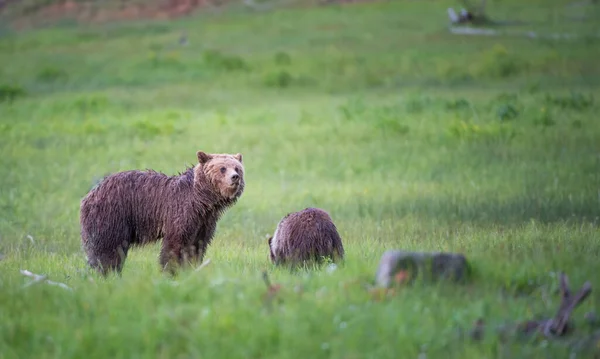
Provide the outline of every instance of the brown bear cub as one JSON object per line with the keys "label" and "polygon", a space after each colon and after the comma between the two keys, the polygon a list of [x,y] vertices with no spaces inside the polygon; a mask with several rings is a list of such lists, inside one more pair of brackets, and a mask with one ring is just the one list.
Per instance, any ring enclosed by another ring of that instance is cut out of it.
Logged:
{"label": "brown bear cub", "polygon": [[82,199],[80,210],[80,218],[82,246],[87,255],[88,264],[104,276],[110,271],[121,272],[130,247],[143,245],[163,239],[159,260],[163,270],[175,275],[175,267],[185,264],[197,264],[202,261],[206,250],[214,235],[219,217],[237,201],[244,191],[244,170],[241,154],[209,154],[198,150],[197,154],[198,164],[175,176],[170,176],[150,170],[144,171],[134,170],[121,172],[107,176]]}
{"label": "brown bear cub", "polygon": [[277,265],[281,264],[294,266],[310,263],[321,264],[325,258],[329,259],[334,263],[344,258],[344,250],[341,238],[329,214],[324,210],[317,208],[307,208],[300,211],[287,214],[279,223],[274,234],[268,241],[271,261]]}

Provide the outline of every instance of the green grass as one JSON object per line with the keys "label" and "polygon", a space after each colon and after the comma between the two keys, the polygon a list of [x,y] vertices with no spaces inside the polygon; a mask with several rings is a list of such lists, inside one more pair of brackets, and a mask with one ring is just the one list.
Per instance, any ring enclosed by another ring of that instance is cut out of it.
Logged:
{"label": "green grass", "polygon": [[[577,347],[569,344],[588,335],[583,313],[600,310],[596,292],[575,312],[576,335],[564,341],[499,341],[494,326],[553,314],[558,307],[557,272],[566,271],[575,290],[589,279],[595,291],[600,287],[600,234],[600,128],[597,121],[600,76],[598,39],[589,36],[578,40],[534,40],[523,37],[459,37],[446,32],[446,7],[457,5],[449,1],[399,2],[283,9],[257,14],[234,7],[221,13],[168,22],[43,29],[0,36],[0,254],[0,358],[158,357],[165,358],[414,358],[424,353],[430,358],[561,358],[599,355],[598,343]],[[79,236],[79,201],[102,175],[122,170],[150,168],[174,175],[195,161],[196,150],[244,154],[247,188],[240,201],[223,216],[207,256],[212,262],[201,271],[185,270],[174,281],[158,271],[158,244],[131,251],[121,278],[102,279],[87,270]],[[334,271],[314,270],[293,274],[271,267],[265,237],[286,213],[311,205],[330,211],[343,239],[348,259]],[[378,301],[369,291],[380,256],[388,249],[457,251],[467,255],[476,273],[467,285],[429,284],[403,288],[393,297]],[[567,7],[560,1],[531,2],[503,1],[490,4],[492,18],[532,21],[520,30],[568,31],[590,36],[596,30],[590,22],[567,22],[566,15],[578,12],[597,17],[597,7]],[[263,269],[282,287],[281,303],[269,308],[264,301]],[[479,317],[491,327],[482,343],[459,338],[459,328],[467,329]],[[18,272],[23,268],[71,286],[72,292],[42,283],[22,288],[29,280]],[[182,48],[176,43],[182,29],[188,32],[190,45]]]}

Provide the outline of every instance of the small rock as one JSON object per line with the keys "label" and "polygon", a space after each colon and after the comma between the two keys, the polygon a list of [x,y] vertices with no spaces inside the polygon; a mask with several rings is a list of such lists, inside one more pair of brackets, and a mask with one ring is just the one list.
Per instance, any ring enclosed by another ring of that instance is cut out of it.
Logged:
{"label": "small rock", "polygon": [[396,275],[400,272],[407,272],[402,274],[410,276],[410,280],[414,279],[417,275],[430,279],[448,278],[457,281],[461,281],[465,279],[469,273],[469,266],[467,260],[462,254],[437,252],[409,252],[397,250],[389,250],[382,255],[376,275],[376,283],[378,286],[389,287],[396,281]]}

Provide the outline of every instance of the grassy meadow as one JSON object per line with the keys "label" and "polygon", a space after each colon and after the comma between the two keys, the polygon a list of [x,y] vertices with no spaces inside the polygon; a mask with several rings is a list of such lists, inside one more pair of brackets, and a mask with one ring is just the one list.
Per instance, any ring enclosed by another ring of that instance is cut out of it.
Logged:
{"label": "grassy meadow", "polygon": [[[16,32],[2,27],[0,37],[0,358],[421,358],[600,358],[600,341],[583,317],[586,312],[600,311],[600,140],[599,111],[600,5],[569,6],[569,1],[491,1],[487,12],[495,20],[521,20],[527,24],[498,27],[505,31],[579,34],[574,39],[534,39],[523,36],[457,36],[449,33],[446,9],[459,3],[439,0],[379,2],[347,5],[297,6],[255,12],[237,5],[173,21],[145,21],[88,26],[63,23],[56,27]],[[206,257],[212,262],[199,271],[185,270],[173,280],[159,271],[158,244],[130,251],[122,276],[102,279],[87,269],[79,235],[79,201],[101,176],[121,170],[150,168],[173,175],[196,162],[195,151],[243,153],[247,188],[237,204],[223,215]],[[266,238],[285,214],[311,206],[323,208],[331,214],[345,243],[346,261],[333,270],[326,268],[290,273],[270,265]],[[451,251],[466,254],[475,272],[471,282],[462,285],[417,283],[383,299],[370,290],[380,256],[388,249]],[[565,270],[575,291],[587,280],[592,282],[593,294],[574,312],[575,334],[560,340],[510,338],[502,341],[495,331],[497,326],[555,314],[559,304],[558,272]],[[72,291],[42,283],[33,284],[18,271],[28,270],[69,286]],[[266,303],[263,270],[282,288],[276,302]],[[482,341],[474,341],[463,334],[481,317],[489,329]],[[178,40],[184,32],[188,39],[184,47]]]}

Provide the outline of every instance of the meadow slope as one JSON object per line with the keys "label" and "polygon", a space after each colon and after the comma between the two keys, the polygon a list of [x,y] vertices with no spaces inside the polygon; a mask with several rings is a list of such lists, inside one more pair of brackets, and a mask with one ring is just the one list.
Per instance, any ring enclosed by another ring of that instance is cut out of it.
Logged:
{"label": "meadow slope", "polygon": [[[599,68],[598,5],[567,6],[566,1],[507,1],[489,3],[490,15],[499,20],[524,20],[528,24],[505,27],[511,31],[570,32],[581,36],[571,40],[532,39],[522,36],[454,36],[447,31],[446,7],[457,5],[448,1],[406,1],[290,8],[257,13],[238,7],[169,22],[142,22],[97,26],[67,25],[18,33],[5,30],[0,40],[0,358],[301,358],[527,358],[600,357],[600,341],[586,337],[593,331],[583,318],[586,312],[600,311],[600,298],[595,292],[575,313],[576,335],[561,341],[500,339],[492,329],[505,323],[553,315],[559,304],[557,273],[566,271],[574,289],[590,279],[594,290],[600,289],[600,183]],[[174,175],[196,162],[196,151],[243,153],[246,171],[246,189],[238,204],[225,213],[206,256],[212,262],[200,271],[184,270],[174,281],[161,273],[158,266],[159,243],[130,252],[122,277],[101,278],[87,270],[79,236],[79,200],[105,174],[122,170],[150,168]],[[310,206],[324,208],[331,214],[345,243],[347,261],[333,270],[311,270],[295,274],[271,267],[266,239],[284,214]],[[465,285],[415,285],[383,299],[369,291],[380,256],[388,249],[457,251],[466,254],[474,269],[473,281]],[[481,317],[491,329],[482,342],[473,342],[459,333]],[[23,268],[67,284],[72,291],[42,283],[24,287],[30,280],[19,273]],[[266,305],[262,270],[281,286],[280,302]],[[178,42],[182,33],[188,34],[185,47]],[[585,14],[589,21],[570,21]]]}

